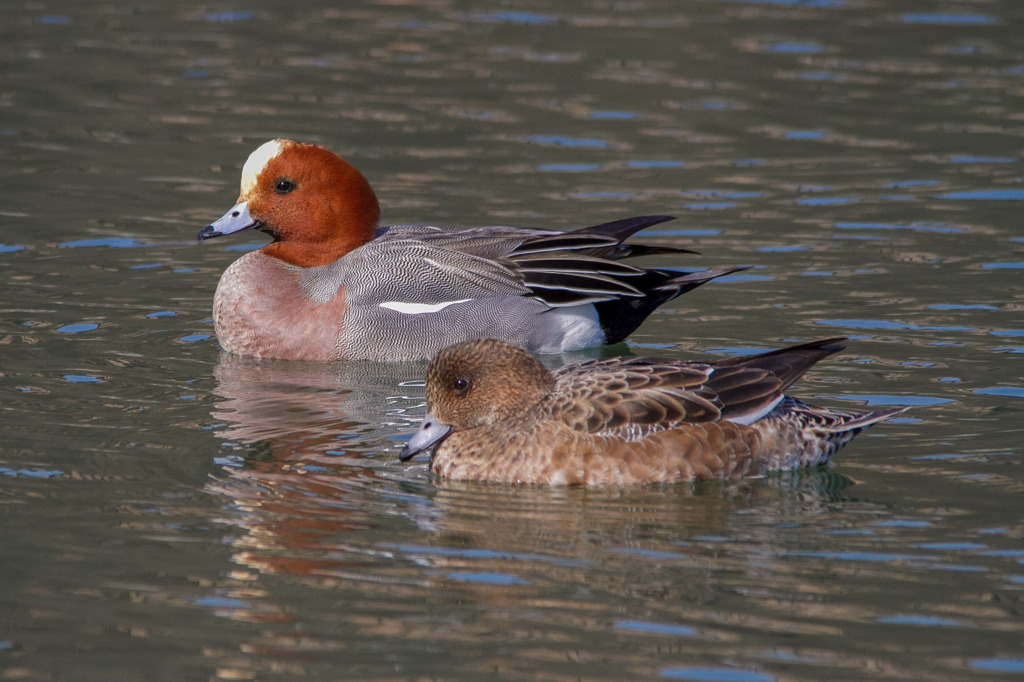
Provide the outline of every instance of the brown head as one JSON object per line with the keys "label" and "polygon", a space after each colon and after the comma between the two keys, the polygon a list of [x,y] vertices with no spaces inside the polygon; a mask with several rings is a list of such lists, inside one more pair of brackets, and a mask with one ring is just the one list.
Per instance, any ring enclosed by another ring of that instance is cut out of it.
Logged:
{"label": "brown head", "polygon": [[368,181],[351,165],[325,148],[278,138],[264,144],[250,155],[243,168],[240,193],[236,207],[211,227],[215,228],[233,213],[247,218],[250,224],[219,231],[208,228],[199,234],[202,239],[243,229],[259,229],[272,237],[275,241],[262,249],[265,254],[297,266],[313,267],[333,262],[348,252],[372,240],[375,234],[380,211],[376,197]]}
{"label": "brown head", "polygon": [[543,399],[554,387],[554,378],[530,353],[512,344],[494,339],[475,339],[449,346],[438,353],[429,364],[426,379],[427,414],[419,429],[404,446],[399,457],[403,462],[440,443],[449,436],[462,431],[503,422],[526,412]]}
{"label": "brown head", "polygon": [[436,355],[429,365],[426,383],[428,409],[440,423],[452,426],[454,432],[499,422],[521,415],[545,397],[554,386],[554,377],[530,353],[514,345],[494,339],[475,339],[450,346]]}

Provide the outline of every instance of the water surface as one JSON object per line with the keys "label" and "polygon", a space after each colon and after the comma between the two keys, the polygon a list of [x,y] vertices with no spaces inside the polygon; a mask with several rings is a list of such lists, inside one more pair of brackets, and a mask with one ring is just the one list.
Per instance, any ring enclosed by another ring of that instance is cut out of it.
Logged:
{"label": "water surface", "polygon": [[[0,205],[0,411],[0,670],[4,679],[686,679],[691,680],[1012,679],[1024,672],[1021,616],[1024,581],[1021,450],[1024,390],[1022,93],[1024,10],[1012,2],[651,1],[628,3],[306,2],[293,7],[164,3],[7,4],[0,33],[0,170],[6,185]],[[378,191],[386,221],[519,225],[560,230],[644,213],[679,216],[642,234],[642,242],[697,249],[701,256],[653,257],[649,264],[684,268],[754,265],[664,306],[622,347],[548,360],[555,365],[608,351],[692,358],[751,352],[811,338],[849,336],[848,350],[815,368],[794,393],[849,410],[910,404],[911,412],[858,438],[830,468],[756,481],[598,491],[455,485],[430,479],[423,464],[399,465],[396,454],[423,414],[422,363],[394,365],[261,362],[222,354],[213,335],[210,308],[219,273],[261,236],[242,235],[197,245],[194,234],[233,203],[245,156],[272,136],[325,144],[362,169]]]}

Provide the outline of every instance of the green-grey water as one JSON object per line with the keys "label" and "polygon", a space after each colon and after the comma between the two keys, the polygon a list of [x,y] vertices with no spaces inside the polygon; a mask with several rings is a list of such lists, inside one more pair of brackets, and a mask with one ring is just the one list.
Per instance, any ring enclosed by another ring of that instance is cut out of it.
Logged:
{"label": "green-grey water", "polygon": [[[1012,679],[1024,675],[1024,370],[1024,202],[1024,8],[1015,2],[841,0],[472,2],[117,3],[0,3],[0,175],[0,680],[671,679],[733,681],[853,679]],[[701,359],[827,336],[850,336],[847,351],[815,368],[793,394],[848,410],[910,404],[910,412],[859,437],[830,468],[756,481],[632,490],[558,490],[449,484],[431,479],[421,462],[402,466],[396,455],[423,413],[422,364],[260,362],[221,353],[209,314],[218,276],[234,258],[266,241],[250,233],[196,245],[195,233],[234,203],[241,165],[251,150],[273,136],[325,144],[361,169],[378,191],[386,223],[513,224],[561,230],[644,213],[678,215],[637,240],[694,249],[702,255],[650,257],[650,265],[684,267],[755,266],[665,305],[622,347],[547,360],[555,365],[606,351]]]}

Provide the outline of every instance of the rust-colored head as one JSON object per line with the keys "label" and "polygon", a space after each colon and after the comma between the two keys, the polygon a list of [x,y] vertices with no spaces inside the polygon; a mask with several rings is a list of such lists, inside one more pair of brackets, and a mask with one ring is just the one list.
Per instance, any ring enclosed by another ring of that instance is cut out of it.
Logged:
{"label": "rust-colored head", "polygon": [[294,265],[312,267],[327,264],[373,239],[379,218],[379,205],[371,186],[359,171],[335,154],[322,147],[277,138],[264,144],[251,154],[243,168],[238,204],[244,203],[255,227],[270,235],[275,241],[262,249],[264,253]]}

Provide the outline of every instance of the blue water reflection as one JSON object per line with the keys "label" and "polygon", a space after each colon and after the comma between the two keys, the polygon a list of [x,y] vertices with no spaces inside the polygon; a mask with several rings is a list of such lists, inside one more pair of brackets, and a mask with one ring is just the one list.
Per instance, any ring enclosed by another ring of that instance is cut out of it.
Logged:
{"label": "blue water reflection", "polygon": [[[1022,67],[1016,2],[875,3],[844,0],[727,0],[693,3],[566,3],[325,2],[239,7],[185,1],[174,4],[7,4],[4,13],[3,102],[11,114],[0,129],[7,178],[0,228],[5,297],[0,316],[0,380],[4,425],[0,461],[5,632],[0,645],[10,677],[104,679],[299,679],[484,678],[809,680],[891,674],[907,679],[1020,676],[1020,591],[1024,581],[1019,508],[1023,419],[1020,202],[1024,199],[1018,121]],[[233,261],[269,241],[260,233],[196,246],[194,234],[236,200],[242,166],[254,147],[279,135],[321,144],[345,155],[375,186],[385,223],[500,224],[559,230],[644,214],[678,214],[677,221],[637,234],[636,243],[701,252],[648,254],[636,263],[681,271],[755,264],[667,303],[621,346],[544,359],[553,366],[622,352],[693,360],[760,352],[822,336],[852,336],[848,351],[825,360],[796,382],[791,394],[855,411],[910,405],[911,411],[861,434],[826,467],[764,478],[619,490],[460,485],[431,478],[424,460],[402,465],[396,455],[424,415],[424,362],[394,367],[247,360],[220,352],[210,316],[218,277]]]}
{"label": "blue water reflection", "polygon": [[995,23],[996,19],[990,16],[982,14],[931,13],[908,13],[900,16],[900,20],[905,23],[912,24],[951,25],[982,25]]}

